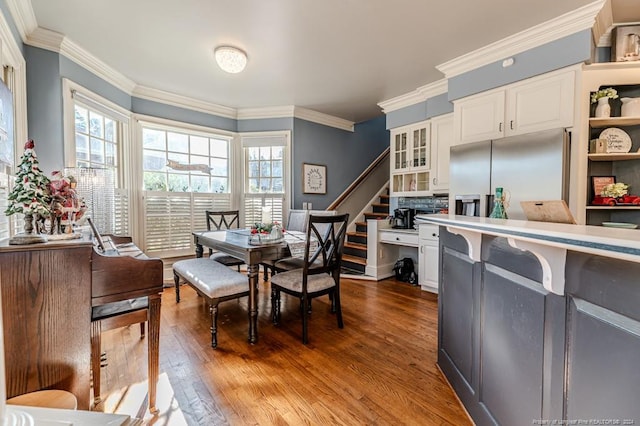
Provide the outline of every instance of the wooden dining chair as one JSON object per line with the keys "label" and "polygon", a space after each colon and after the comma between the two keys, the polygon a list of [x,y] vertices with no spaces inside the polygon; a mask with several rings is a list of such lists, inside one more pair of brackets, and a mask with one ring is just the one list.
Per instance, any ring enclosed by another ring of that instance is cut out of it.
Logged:
{"label": "wooden dining chair", "polygon": [[302,268],[276,274],[271,279],[272,322],[279,325],[281,309],[281,292],[291,295],[300,299],[301,303],[302,327],[302,340],[304,344],[308,344],[308,330],[309,304],[312,299],[324,295],[328,295],[330,300],[331,312],[336,314],[338,327],[343,328],[343,323],[340,298],[340,271],[349,215],[344,214],[332,216],[310,216],[306,236],[306,245],[304,259]]}
{"label": "wooden dining chair", "polygon": [[[207,222],[207,231],[215,230],[238,229],[240,221],[238,210],[220,211],[210,211],[205,211]],[[237,270],[240,271],[240,265],[244,264],[243,260],[237,258],[221,252],[215,252],[211,249],[209,249],[209,258],[218,262],[226,266],[237,266]]]}
{"label": "wooden dining chair", "polygon": [[[309,210],[302,210],[294,209],[289,211],[288,218],[285,228],[285,230],[292,231],[305,232],[307,228],[307,223],[309,215]],[[263,268],[263,280],[266,281],[269,279],[269,275],[272,275],[276,272],[275,267],[275,263],[280,259],[273,259],[271,260],[266,260],[260,264]]]}

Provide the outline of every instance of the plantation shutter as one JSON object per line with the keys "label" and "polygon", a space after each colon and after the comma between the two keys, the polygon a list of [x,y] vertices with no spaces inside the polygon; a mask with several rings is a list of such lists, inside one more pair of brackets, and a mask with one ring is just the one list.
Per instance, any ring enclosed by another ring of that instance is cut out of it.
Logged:
{"label": "plantation shutter", "polygon": [[146,191],[144,196],[145,222],[145,252],[153,257],[172,257],[190,255],[194,253],[192,232],[206,229],[205,210],[229,210],[231,206],[230,194],[195,193],[187,193],[156,191]]}

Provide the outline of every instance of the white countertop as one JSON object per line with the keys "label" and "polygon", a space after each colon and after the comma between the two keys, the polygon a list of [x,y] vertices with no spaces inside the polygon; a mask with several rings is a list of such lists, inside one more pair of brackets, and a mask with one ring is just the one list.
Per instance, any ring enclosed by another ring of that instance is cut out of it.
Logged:
{"label": "white countertop", "polygon": [[476,262],[481,262],[482,234],[505,237],[512,247],[532,252],[541,263],[543,275],[543,287],[556,294],[564,295],[566,251],[570,250],[640,263],[640,234],[637,230],[616,228],[516,220],[494,219],[489,218],[437,214],[433,215],[416,215],[416,223],[432,223],[447,227],[447,230],[464,238],[468,245],[469,257]]}
{"label": "white countertop", "polygon": [[597,226],[577,225],[541,222],[517,220],[492,219],[483,217],[475,217],[436,214],[432,215],[416,215],[416,223],[433,223],[449,227],[474,231],[491,235],[501,236],[523,240],[535,241],[543,244],[559,246],[572,250],[586,252],[633,261],[640,262],[640,231],[633,229],[626,229]]}

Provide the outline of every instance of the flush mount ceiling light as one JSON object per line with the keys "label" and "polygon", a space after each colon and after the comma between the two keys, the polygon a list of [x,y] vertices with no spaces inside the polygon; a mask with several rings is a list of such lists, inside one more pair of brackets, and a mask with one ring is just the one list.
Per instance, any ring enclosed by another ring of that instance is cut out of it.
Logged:
{"label": "flush mount ceiling light", "polygon": [[239,73],[245,68],[247,61],[247,56],[245,52],[237,48],[230,46],[219,46],[214,51],[216,61],[221,69],[229,73]]}

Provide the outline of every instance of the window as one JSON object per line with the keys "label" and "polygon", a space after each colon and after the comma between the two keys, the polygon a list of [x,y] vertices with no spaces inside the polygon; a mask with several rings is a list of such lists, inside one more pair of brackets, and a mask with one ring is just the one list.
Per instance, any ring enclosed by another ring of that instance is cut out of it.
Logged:
{"label": "window", "polygon": [[80,102],[76,102],[74,106],[76,151],[75,155],[76,159],[76,167],[109,169],[117,170],[118,166],[118,155],[119,149],[117,125],[117,121],[98,111],[94,110]]}
{"label": "window", "polygon": [[192,254],[194,250],[191,232],[206,229],[205,210],[227,210],[231,208],[232,181],[230,172],[231,168],[231,136],[209,132],[202,128],[188,127],[180,123],[165,124],[168,120],[159,120],[155,122],[141,122],[142,168],[142,178],[144,213],[144,229],[145,251],[150,255],[160,257],[171,257]]}
{"label": "window", "polygon": [[280,132],[273,134],[259,134],[243,136],[242,140],[244,163],[244,218],[245,226],[250,226],[262,220],[262,207],[271,207],[272,221],[277,221],[281,223],[286,215],[286,207],[285,202],[288,191],[288,177],[286,172],[288,163],[289,134]]}
{"label": "window", "polygon": [[129,112],[105,99],[64,78],[65,143],[66,174],[73,175],[78,181],[78,193],[84,200],[88,208],[87,216],[91,217],[99,230],[104,233],[111,233],[123,235],[131,235],[130,222],[131,201],[130,186],[127,182],[124,164],[131,164],[130,150],[126,148],[128,144],[128,132]]}
{"label": "window", "polygon": [[229,182],[229,147],[230,143],[228,138],[214,137],[142,127],[143,153],[144,189],[154,191],[185,192],[230,193]]}

